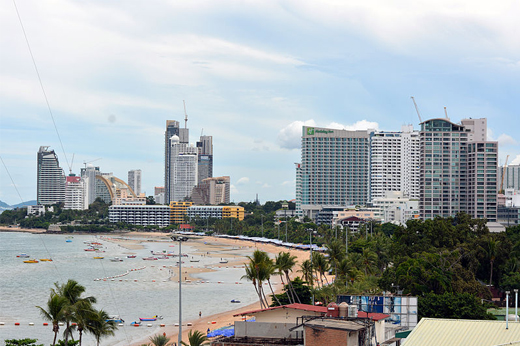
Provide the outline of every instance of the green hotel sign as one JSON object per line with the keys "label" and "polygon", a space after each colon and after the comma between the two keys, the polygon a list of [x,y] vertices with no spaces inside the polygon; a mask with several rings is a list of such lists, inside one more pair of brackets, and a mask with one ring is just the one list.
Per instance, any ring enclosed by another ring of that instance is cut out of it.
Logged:
{"label": "green hotel sign", "polygon": [[329,134],[329,133],[333,133],[333,130],[318,130],[320,129],[314,130],[316,129],[312,127],[308,127],[306,132],[308,136],[309,135],[314,135],[318,133]]}

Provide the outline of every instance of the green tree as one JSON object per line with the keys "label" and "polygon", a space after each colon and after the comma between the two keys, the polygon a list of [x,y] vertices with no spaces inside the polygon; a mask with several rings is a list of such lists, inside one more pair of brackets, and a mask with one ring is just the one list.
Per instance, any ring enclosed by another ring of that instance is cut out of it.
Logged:
{"label": "green tree", "polygon": [[155,334],[157,335],[152,336],[149,338],[153,345],[154,346],[166,346],[170,340],[170,338],[168,338],[165,336],[161,334]]}
{"label": "green tree", "polygon": [[52,346],[55,346],[56,342],[57,335],[59,331],[59,322],[64,319],[65,310],[68,303],[66,298],[62,296],[57,294],[53,291],[51,291],[50,297],[47,302],[47,308],[36,306],[39,309],[40,313],[44,319],[51,322],[53,327],[52,329],[54,336]]}
{"label": "green tree", "polygon": [[205,335],[201,332],[197,330],[193,331],[194,330],[190,330],[188,334],[188,338],[189,344],[184,342],[185,341],[180,342],[185,346],[198,346],[207,345],[206,341],[208,341],[208,339],[206,335]]}
{"label": "green tree", "polygon": [[485,320],[491,320],[496,319],[493,315],[487,312],[486,306],[482,305],[480,300],[474,295],[467,293],[445,293],[440,295],[429,293],[419,298],[418,305],[419,317],[464,319]]}
{"label": "green tree", "polygon": [[114,335],[114,331],[118,328],[115,322],[109,319],[109,315],[103,310],[98,310],[93,313],[90,317],[91,317],[86,327],[87,331],[91,333],[95,338],[98,346],[99,346],[100,341],[103,337],[112,336]]}
{"label": "green tree", "polygon": [[12,339],[4,340],[5,344],[5,346],[43,346],[43,344],[36,344],[37,340],[38,339],[32,339],[26,338],[24,339]]}
{"label": "green tree", "polygon": [[298,295],[292,286],[292,283],[290,278],[289,273],[292,272],[296,264],[296,258],[298,257],[292,255],[288,252],[279,252],[278,256],[275,259],[275,265],[280,276],[282,277],[282,273],[284,273],[287,284],[289,288],[287,294],[291,296],[290,301],[291,299],[294,304],[297,300],[300,304],[301,301]]}

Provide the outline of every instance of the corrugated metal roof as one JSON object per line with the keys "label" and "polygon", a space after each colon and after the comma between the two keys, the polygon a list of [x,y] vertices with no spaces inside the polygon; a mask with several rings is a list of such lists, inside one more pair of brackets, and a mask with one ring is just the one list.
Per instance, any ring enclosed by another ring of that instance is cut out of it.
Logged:
{"label": "corrugated metal roof", "polygon": [[406,339],[403,339],[403,346],[434,346],[447,345],[470,346],[492,346],[504,344],[515,344],[520,341],[520,322],[513,322],[509,321],[507,330],[505,321],[469,320],[441,319],[423,318]]}
{"label": "corrugated metal roof", "polygon": [[353,321],[341,320],[327,320],[329,319],[321,320],[316,319],[302,324],[306,327],[310,327],[327,328],[343,330],[350,331],[357,331],[365,328],[365,326],[361,324],[357,323]]}

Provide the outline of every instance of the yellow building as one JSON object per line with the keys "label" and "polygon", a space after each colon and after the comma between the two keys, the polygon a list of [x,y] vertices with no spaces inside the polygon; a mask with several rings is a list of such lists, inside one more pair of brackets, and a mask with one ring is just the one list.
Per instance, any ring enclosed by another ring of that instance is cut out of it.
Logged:
{"label": "yellow building", "polygon": [[222,213],[222,218],[232,218],[230,217],[236,218],[240,221],[244,219],[244,215],[245,211],[243,207],[239,206],[223,206]]}
{"label": "yellow building", "polygon": [[193,202],[183,202],[171,201],[169,207],[170,205],[170,224],[181,224],[186,222],[187,208],[193,205]]}

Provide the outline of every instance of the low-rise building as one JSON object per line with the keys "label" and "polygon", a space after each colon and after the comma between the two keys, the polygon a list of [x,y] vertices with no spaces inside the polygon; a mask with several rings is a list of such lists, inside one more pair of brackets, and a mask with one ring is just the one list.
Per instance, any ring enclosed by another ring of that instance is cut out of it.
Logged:
{"label": "low-rise building", "polygon": [[160,227],[167,227],[170,223],[170,207],[162,205],[113,205],[109,207],[109,221],[113,223],[124,222],[129,224],[147,226],[154,225]]}

